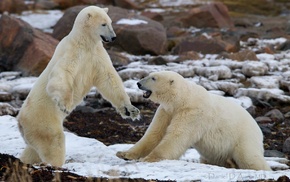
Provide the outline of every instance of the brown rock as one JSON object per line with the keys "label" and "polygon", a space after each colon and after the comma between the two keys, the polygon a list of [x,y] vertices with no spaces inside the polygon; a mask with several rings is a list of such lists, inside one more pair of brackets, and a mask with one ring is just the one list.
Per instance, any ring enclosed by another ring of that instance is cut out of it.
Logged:
{"label": "brown rock", "polygon": [[112,4],[113,2],[113,0],[52,0],[57,4],[58,4],[59,7],[64,9],[75,6],[80,5],[88,5],[105,4]]}
{"label": "brown rock", "polygon": [[[149,54],[156,55],[165,54],[167,51],[167,42],[166,31],[162,24],[158,22],[136,14],[137,13],[130,13],[123,9],[116,7],[109,7],[109,15],[113,21],[113,26],[116,33],[117,37],[116,41],[111,45],[115,47],[121,48],[123,50],[132,54],[140,55]],[[143,23],[131,25],[127,24],[120,24],[118,21],[122,19],[143,21]]]}
{"label": "brown rock", "polygon": [[46,66],[53,54],[55,48],[58,42],[50,36],[38,30],[33,28],[27,23],[19,19],[5,15],[2,15],[0,19],[0,71],[4,71],[19,70],[25,75],[39,75],[43,70]]}
{"label": "brown rock", "polygon": [[20,13],[25,10],[27,9],[27,7],[24,2],[24,0],[0,0],[0,13],[8,12],[11,13]]}
{"label": "brown rock", "polygon": [[218,54],[225,51],[226,52],[237,52],[239,49],[239,40],[233,36],[231,40],[220,35],[216,36],[208,37],[201,35],[202,36],[194,37],[190,37],[184,40],[183,40],[179,43],[177,43],[177,46],[173,49],[173,53],[176,54],[180,54],[184,52],[193,51],[198,52],[204,54]]}
{"label": "brown rock", "polygon": [[230,59],[240,61],[252,60],[257,61],[259,60],[256,55],[255,52],[254,52],[250,50],[245,50],[235,53],[227,53],[225,52],[220,54],[219,57],[219,58]]}
{"label": "brown rock", "polygon": [[180,18],[181,23],[182,22],[183,26],[188,27],[192,26],[200,28],[207,27],[231,28],[235,27],[228,13],[228,9],[224,4],[220,2],[215,2],[217,3],[213,3],[195,8],[191,9],[186,15]]}
{"label": "brown rock", "polygon": [[129,9],[140,9],[140,7],[135,3],[129,0],[114,0],[114,5],[122,8]]}
{"label": "brown rock", "polygon": [[87,6],[76,6],[70,8],[65,11],[63,16],[58,21],[54,27],[53,31],[52,36],[57,39],[60,40],[66,36],[71,30],[73,26],[74,22],[75,19],[78,14],[82,9],[86,7]]}
{"label": "brown rock", "polygon": [[163,16],[160,14],[155,12],[145,11],[146,12],[142,12],[141,15],[156,21],[159,21],[157,22],[163,21]]}

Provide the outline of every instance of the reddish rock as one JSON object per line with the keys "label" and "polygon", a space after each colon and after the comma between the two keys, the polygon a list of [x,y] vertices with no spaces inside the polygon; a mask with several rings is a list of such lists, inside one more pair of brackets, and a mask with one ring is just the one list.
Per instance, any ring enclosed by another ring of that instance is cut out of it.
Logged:
{"label": "reddish rock", "polygon": [[33,28],[27,23],[19,19],[5,15],[2,15],[0,19],[0,71],[4,71],[19,70],[25,75],[39,75],[43,70],[46,66],[53,54],[58,41],[54,39],[50,36],[44,33],[39,30]]}
{"label": "reddish rock", "polygon": [[140,7],[135,3],[129,0],[114,0],[114,5],[122,8],[129,9],[140,9]]}
{"label": "reddish rock", "polygon": [[75,6],[80,5],[89,5],[104,4],[109,5],[107,4],[112,4],[113,2],[113,0],[52,0],[57,4],[58,4],[59,7],[64,9]]}
{"label": "reddish rock", "polygon": [[24,0],[0,0],[0,13],[6,12],[13,13],[20,13],[25,10],[27,9],[27,7],[24,2]]}
{"label": "reddish rock", "polygon": [[145,11],[146,12],[142,12],[141,15],[156,21],[163,21],[163,16],[160,14],[155,12]]}
{"label": "reddish rock", "polygon": [[[155,55],[165,54],[167,51],[167,40],[166,31],[163,25],[158,22],[137,14],[135,13],[129,13],[129,12],[117,7],[110,7],[109,11],[109,15],[113,21],[113,26],[115,31],[117,35],[117,40],[111,45],[118,47],[127,52],[138,55],[150,54]],[[123,19],[143,22],[141,23],[132,25],[128,24],[122,24],[118,21]]]}
{"label": "reddish rock", "polygon": [[259,60],[256,55],[254,51],[248,50],[244,50],[236,53],[223,53],[219,55],[219,58],[230,59],[238,61],[244,61],[248,60],[257,61]]}
{"label": "reddish rock", "polygon": [[181,21],[183,25],[183,26],[188,27],[192,26],[200,28],[207,27],[231,28],[233,28],[234,24],[229,15],[228,9],[224,4],[220,2],[215,2],[217,3],[213,3],[206,5],[205,5],[191,9],[185,16],[181,17],[179,21]]}
{"label": "reddish rock", "polygon": [[180,54],[184,52],[194,51],[199,53],[206,54],[219,54],[222,52],[235,52],[239,51],[239,40],[236,38],[232,37],[232,39],[226,38],[222,36],[212,36],[208,37],[201,35],[203,36],[194,37],[190,37],[181,41],[181,42],[176,44],[178,45],[173,49],[173,53],[176,54]]}
{"label": "reddish rock", "polygon": [[71,30],[73,26],[74,22],[75,19],[78,14],[82,9],[86,7],[87,6],[76,6],[70,8],[65,11],[63,16],[58,21],[54,27],[53,31],[52,36],[57,39],[60,40],[67,35]]}

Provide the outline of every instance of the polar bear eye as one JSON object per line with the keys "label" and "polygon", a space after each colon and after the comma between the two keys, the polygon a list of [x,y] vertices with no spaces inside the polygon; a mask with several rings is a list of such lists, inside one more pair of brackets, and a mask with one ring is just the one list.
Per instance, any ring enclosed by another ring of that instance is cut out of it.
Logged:
{"label": "polar bear eye", "polygon": [[156,81],[156,78],[154,77],[151,78],[153,79],[151,80]]}
{"label": "polar bear eye", "polygon": [[107,25],[105,23],[101,25],[103,26],[103,27]]}

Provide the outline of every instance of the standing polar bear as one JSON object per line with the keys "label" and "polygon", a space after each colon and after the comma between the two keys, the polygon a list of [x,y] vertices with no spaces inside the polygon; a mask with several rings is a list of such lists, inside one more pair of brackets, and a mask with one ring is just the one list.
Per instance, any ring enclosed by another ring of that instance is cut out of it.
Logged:
{"label": "standing polar bear", "polygon": [[93,86],[113,105],[123,118],[132,118],[133,120],[139,117],[139,111],[136,107],[132,106],[129,98],[124,89],[123,82],[115,70],[107,53],[103,46],[102,41],[107,42],[113,41],[116,37],[111,25],[111,20],[107,14],[108,8],[101,8],[94,6],[90,6],[83,9],[77,16],[72,29],[70,33],[59,43],[51,60],[34,85],[23,105],[17,118],[19,123],[19,129],[27,145],[20,159],[25,163],[36,163],[43,162],[48,163],[54,166],[62,166],[65,161],[65,139],[62,126],[64,118],[78,105]]}
{"label": "standing polar bear", "polygon": [[201,162],[226,167],[233,167],[243,169],[266,170],[271,170],[264,158],[263,153],[263,136],[261,131],[254,119],[239,105],[221,96],[211,94],[202,87],[186,80],[180,75],[174,72],[165,71],[161,72],[152,73],[137,83],[139,88],[145,91],[143,97],[151,99],[152,101],[160,104],[153,119],[153,120],[145,134],[132,148],[124,152],[117,152],[117,156],[124,159],[152,162],[159,161],[165,159],[177,159],[181,157],[189,147],[193,146],[201,154]]}

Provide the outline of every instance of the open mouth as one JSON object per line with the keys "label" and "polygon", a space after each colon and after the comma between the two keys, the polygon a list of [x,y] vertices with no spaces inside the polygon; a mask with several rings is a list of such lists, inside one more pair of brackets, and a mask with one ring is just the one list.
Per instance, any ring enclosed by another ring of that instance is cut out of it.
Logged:
{"label": "open mouth", "polygon": [[100,35],[100,36],[102,39],[102,41],[108,43],[109,42],[111,42],[104,37],[105,36]]}
{"label": "open mouth", "polygon": [[145,90],[147,91],[144,91],[143,96],[145,98],[149,98],[152,93],[153,92],[149,90]]}

